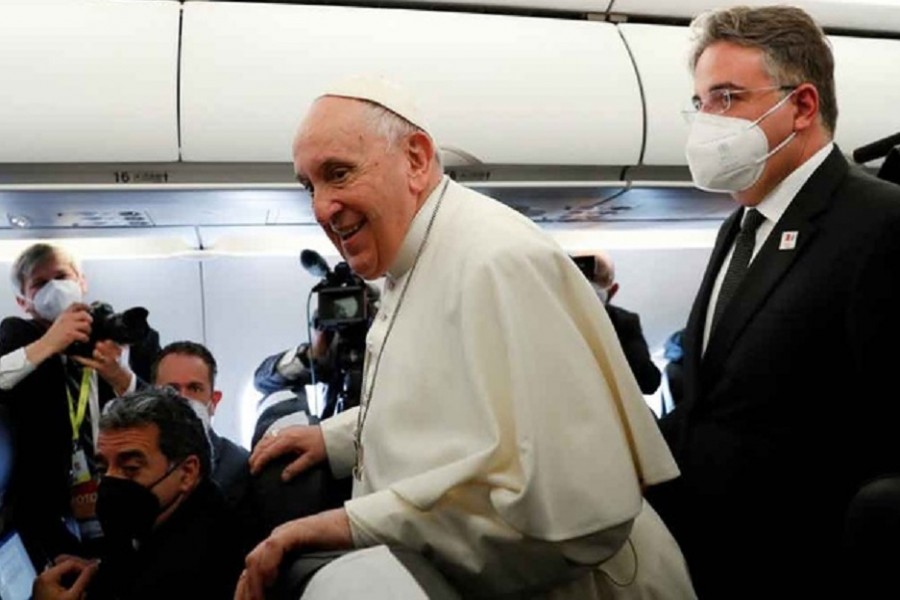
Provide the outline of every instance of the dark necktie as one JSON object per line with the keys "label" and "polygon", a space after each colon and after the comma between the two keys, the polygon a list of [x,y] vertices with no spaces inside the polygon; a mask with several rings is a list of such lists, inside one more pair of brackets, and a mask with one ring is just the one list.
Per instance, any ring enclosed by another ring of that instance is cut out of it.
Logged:
{"label": "dark necktie", "polygon": [[746,212],[742,222],[740,231],[736,238],[733,254],[721,286],[716,304],[712,326],[713,330],[719,321],[724,310],[730,302],[746,273],[754,250],[756,230],[766,218],[757,210],[751,209]]}

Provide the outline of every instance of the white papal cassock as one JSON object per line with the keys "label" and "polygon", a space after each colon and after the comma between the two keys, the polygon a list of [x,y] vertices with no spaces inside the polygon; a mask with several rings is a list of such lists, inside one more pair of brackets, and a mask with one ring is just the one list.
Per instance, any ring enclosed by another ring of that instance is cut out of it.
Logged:
{"label": "white papal cassock", "polygon": [[[364,390],[372,389],[362,429],[362,476],[346,505],[355,546],[400,545],[420,551],[436,565],[467,598],[511,594],[524,597],[580,598],[685,598],[694,596],[680,551],[661,521],[642,499],[641,487],[676,477],[679,473],[632,375],[608,318],[586,279],[554,241],[516,211],[444,178],[417,214],[388,275],[378,315],[368,334]],[[354,434],[361,409],[350,410],[322,423],[329,460],[336,475],[349,475],[355,463]]]}

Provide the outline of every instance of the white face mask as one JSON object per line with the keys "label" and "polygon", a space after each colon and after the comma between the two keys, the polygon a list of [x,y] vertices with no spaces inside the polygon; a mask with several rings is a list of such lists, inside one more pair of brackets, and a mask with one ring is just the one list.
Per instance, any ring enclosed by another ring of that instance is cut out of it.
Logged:
{"label": "white face mask", "polygon": [[37,315],[48,321],[53,321],[72,304],[83,301],[82,289],[78,281],[69,279],[55,279],[47,282],[35,295],[31,302]]}
{"label": "white face mask", "polygon": [[797,135],[793,132],[770,152],[765,132],[758,126],[764,119],[783,105],[790,98],[790,93],[755,121],[700,112],[695,115],[686,146],[686,155],[694,183],[700,189],[713,192],[738,192],[748,189],[758,181],[764,170],[767,160],[784,147]]}
{"label": "white face mask", "polygon": [[607,288],[601,287],[598,283],[590,282],[596,294],[600,300],[602,304],[607,304],[609,299],[609,291]]}
{"label": "white face mask", "polygon": [[211,430],[211,416],[209,407],[207,404],[200,401],[188,398],[185,398],[196,415],[201,421],[203,424],[205,432]]}

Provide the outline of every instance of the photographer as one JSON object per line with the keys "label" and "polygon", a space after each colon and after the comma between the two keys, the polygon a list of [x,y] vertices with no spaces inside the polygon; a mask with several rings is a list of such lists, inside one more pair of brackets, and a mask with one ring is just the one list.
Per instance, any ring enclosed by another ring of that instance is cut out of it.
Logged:
{"label": "photographer", "polygon": [[[376,312],[380,295],[377,288],[366,283],[352,272],[346,263],[339,263],[332,272],[320,255],[306,249],[301,260],[311,273],[324,278],[312,290],[318,293],[319,309],[313,319],[314,332],[311,344],[305,343],[265,359],[255,371],[254,384],[257,390],[266,394],[274,394],[287,389],[296,396],[291,400],[294,409],[309,412],[305,394],[305,386],[321,381],[327,385],[325,405],[319,417],[323,419],[358,405],[359,401],[366,333]],[[266,412],[274,410],[282,417],[287,411],[270,408]],[[260,421],[270,421],[261,416]]]}
{"label": "photographer", "polygon": [[[17,303],[31,318],[8,317],[0,323],[0,402],[8,408],[15,439],[13,476],[8,493],[13,526],[19,530],[35,563],[61,553],[93,554],[102,535],[94,510],[98,479],[93,461],[101,408],[108,400],[133,389],[137,380],[123,360],[123,348],[113,341],[94,339],[107,321],[82,302],[88,286],[77,262],[66,250],[41,242],[25,249],[12,265],[11,277],[17,293]],[[70,355],[75,344],[81,345],[80,356]]]}

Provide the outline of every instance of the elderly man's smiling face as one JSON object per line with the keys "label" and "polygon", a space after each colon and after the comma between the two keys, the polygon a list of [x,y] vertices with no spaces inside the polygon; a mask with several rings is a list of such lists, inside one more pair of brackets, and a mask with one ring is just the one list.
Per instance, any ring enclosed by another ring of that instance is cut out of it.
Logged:
{"label": "elderly man's smiling face", "polygon": [[393,262],[420,204],[418,180],[413,173],[415,157],[410,155],[408,139],[389,149],[387,139],[376,131],[370,122],[368,108],[364,102],[340,97],[323,97],[315,102],[300,128],[293,145],[294,168],[298,178],[311,192],[316,219],[354,271],[365,279],[374,279],[384,274]]}

